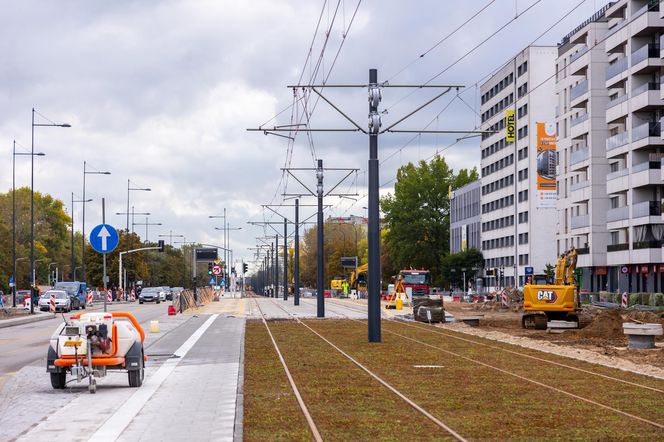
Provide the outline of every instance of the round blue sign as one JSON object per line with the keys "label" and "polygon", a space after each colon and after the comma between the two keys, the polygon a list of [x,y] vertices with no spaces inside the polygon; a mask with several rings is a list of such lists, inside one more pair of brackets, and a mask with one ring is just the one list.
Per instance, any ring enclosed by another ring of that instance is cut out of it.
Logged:
{"label": "round blue sign", "polygon": [[119,242],[119,236],[117,230],[113,227],[107,224],[100,224],[93,228],[90,234],[89,240],[91,245],[94,250],[100,253],[107,253],[113,251],[117,246]]}

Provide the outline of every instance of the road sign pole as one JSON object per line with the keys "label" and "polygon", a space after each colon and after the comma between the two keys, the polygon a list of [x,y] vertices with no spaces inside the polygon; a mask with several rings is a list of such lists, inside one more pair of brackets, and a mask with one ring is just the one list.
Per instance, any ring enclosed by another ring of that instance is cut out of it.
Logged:
{"label": "road sign pole", "polygon": [[[107,253],[103,253],[103,283],[104,293],[108,292],[107,291],[107,280],[106,257]],[[102,198],[102,223],[105,224],[105,198]],[[104,301],[104,312],[107,312],[107,296],[103,295]]]}

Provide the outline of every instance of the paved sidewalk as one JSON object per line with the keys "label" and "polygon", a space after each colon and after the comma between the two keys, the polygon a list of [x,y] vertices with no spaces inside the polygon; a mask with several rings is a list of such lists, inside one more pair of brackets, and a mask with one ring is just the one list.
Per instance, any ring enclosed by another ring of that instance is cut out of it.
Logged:
{"label": "paved sidewalk", "polygon": [[240,362],[242,357],[245,321],[243,317],[228,317],[222,314],[200,314],[168,317],[174,324],[180,322],[179,326],[157,338],[145,353],[156,355],[149,360],[143,387],[136,389],[127,387],[126,374],[116,372],[98,383],[97,395],[81,394],[22,435],[19,440],[32,441],[73,440],[115,441],[210,440],[234,440],[238,391],[238,377],[241,371]]}

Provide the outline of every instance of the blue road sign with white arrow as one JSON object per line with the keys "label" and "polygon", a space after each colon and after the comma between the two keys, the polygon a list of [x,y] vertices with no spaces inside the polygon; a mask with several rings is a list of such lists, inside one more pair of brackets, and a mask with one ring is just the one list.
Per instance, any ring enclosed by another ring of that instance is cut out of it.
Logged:
{"label": "blue road sign with white arrow", "polygon": [[107,224],[100,224],[93,228],[90,234],[90,244],[94,250],[100,253],[107,253],[113,251],[117,246],[119,242],[119,236],[117,230],[113,227]]}

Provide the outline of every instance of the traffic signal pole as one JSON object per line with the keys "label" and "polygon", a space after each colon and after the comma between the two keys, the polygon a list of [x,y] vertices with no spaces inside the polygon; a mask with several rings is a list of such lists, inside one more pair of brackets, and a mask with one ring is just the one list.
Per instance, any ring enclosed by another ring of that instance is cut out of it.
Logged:
{"label": "traffic signal pole", "polygon": [[368,342],[381,342],[381,321],[380,288],[381,284],[380,277],[380,249],[379,204],[379,172],[378,149],[378,135],[380,128],[380,117],[377,111],[380,100],[380,90],[377,84],[377,69],[369,69],[369,119],[375,121],[370,127],[369,136],[368,185],[368,272],[367,278],[368,300]]}
{"label": "traffic signal pole", "polygon": [[288,243],[287,238],[288,234],[287,231],[287,222],[288,222],[286,218],[284,218],[284,244],[283,248],[284,248],[283,254],[284,268],[283,281],[284,287],[283,300],[286,301],[288,300]]}

